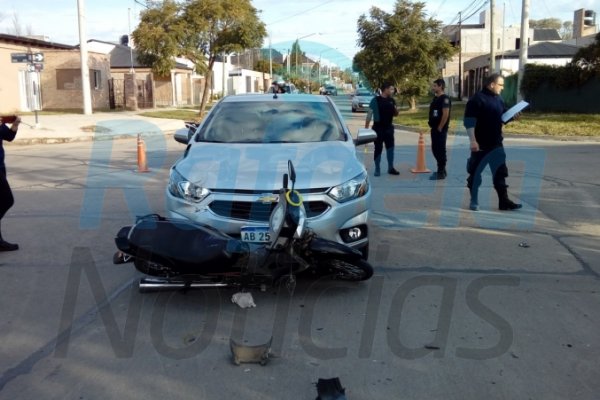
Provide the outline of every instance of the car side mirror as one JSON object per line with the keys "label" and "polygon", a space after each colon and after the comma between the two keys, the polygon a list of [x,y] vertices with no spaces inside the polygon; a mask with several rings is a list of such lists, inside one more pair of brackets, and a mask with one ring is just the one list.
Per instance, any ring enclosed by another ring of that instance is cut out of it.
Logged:
{"label": "car side mirror", "polygon": [[195,133],[200,123],[193,121],[186,121],[185,124],[186,128],[179,129],[175,132],[174,139],[178,142],[184,144],[188,144],[190,140]]}
{"label": "car side mirror", "polygon": [[355,146],[357,146],[370,143],[375,141],[377,137],[377,135],[375,131],[369,128],[360,128],[358,131],[357,137],[354,141]]}
{"label": "car side mirror", "polygon": [[181,128],[183,129],[179,129],[175,132],[174,137],[175,141],[176,141],[183,144],[188,144],[189,140],[191,136],[189,134],[189,128]]}

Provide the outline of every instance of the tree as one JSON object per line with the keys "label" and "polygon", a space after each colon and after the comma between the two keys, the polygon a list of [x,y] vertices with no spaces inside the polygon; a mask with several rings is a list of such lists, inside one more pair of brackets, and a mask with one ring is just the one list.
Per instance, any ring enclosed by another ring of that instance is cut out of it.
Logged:
{"label": "tree", "polygon": [[297,70],[297,66],[301,66],[304,58],[305,56],[304,52],[302,51],[298,40],[296,40],[292,45],[292,47],[289,55],[290,59],[290,66],[291,70],[295,71]]}
{"label": "tree", "polygon": [[174,57],[182,56],[193,62],[198,70],[205,73],[206,82],[202,96],[199,115],[203,114],[208,96],[214,63],[218,57],[249,48],[259,47],[266,35],[266,28],[257,15],[257,11],[248,0],[187,0],[181,4],[171,0],[166,0],[161,3],[153,3],[153,7],[143,12],[140,24],[133,34],[141,60],[150,60],[154,71],[163,74],[168,73],[175,65]]}
{"label": "tree", "polygon": [[[166,0],[162,3],[158,4],[142,12],[140,22],[138,26],[132,33],[136,48],[138,61],[144,64],[152,66],[153,72],[160,76],[167,76],[176,65],[175,56],[181,55],[181,49],[184,38],[184,28],[181,22],[181,8],[174,0]],[[197,65],[199,60],[192,59]],[[200,68],[204,64],[201,59]]]}
{"label": "tree", "polygon": [[537,29],[553,29],[560,30],[563,24],[560,19],[556,18],[543,18],[545,19],[534,20],[530,20],[529,23],[530,28]]}
{"label": "tree", "polygon": [[564,21],[562,24],[562,28],[560,33],[561,35],[562,40],[567,40],[572,38],[573,26],[573,25],[572,21]]}
{"label": "tree", "polygon": [[363,13],[358,21],[359,46],[362,48],[355,56],[353,64],[367,79],[372,87],[379,87],[383,82],[388,81],[394,84],[402,95],[410,99],[411,109],[416,109],[416,97],[425,94],[429,87],[432,79],[438,76],[438,62],[451,57],[457,51],[442,35],[442,22],[431,18],[426,18],[424,13],[425,3],[406,0],[398,0],[394,7],[393,13],[389,14],[376,7],[372,7],[368,19]]}
{"label": "tree", "polygon": [[595,37],[595,41],[591,44],[585,47],[579,49],[575,55],[572,60],[572,64],[576,65],[581,68],[592,73],[594,73],[600,76],[600,32]]}

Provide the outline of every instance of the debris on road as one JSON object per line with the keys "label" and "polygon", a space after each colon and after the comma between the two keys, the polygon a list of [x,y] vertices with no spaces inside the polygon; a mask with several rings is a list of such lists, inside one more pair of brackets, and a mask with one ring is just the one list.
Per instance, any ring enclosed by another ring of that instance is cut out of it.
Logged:
{"label": "debris on road", "polygon": [[230,348],[232,355],[232,360],[235,365],[239,365],[242,363],[258,363],[263,366],[267,364],[270,354],[271,346],[273,338],[271,337],[267,343],[260,345],[255,345],[249,346],[240,344],[231,338],[230,339]]}
{"label": "debris on road", "polygon": [[231,301],[241,307],[241,308],[245,308],[256,307],[256,305],[254,301],[251,293],[247,292],[240,292],[236,293],[232,296]]}

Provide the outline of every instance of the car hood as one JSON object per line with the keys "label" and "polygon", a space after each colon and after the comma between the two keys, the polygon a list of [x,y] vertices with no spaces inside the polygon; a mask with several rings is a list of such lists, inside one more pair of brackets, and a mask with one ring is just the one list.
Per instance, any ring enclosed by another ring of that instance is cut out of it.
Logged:
{"label": "car hood", "polygon": [[343,183],[364,172],[364,167],[356,158],[354,145],[339,141],[329,142],[270,144],[254,144],[194,143],[185,157],[176,163],[175,168],[186,179],[200,186],[214,190],[276,191],[282,187],[283,174],[288,172],[288,160],[292,160],[297,176],[296,189],[326,189]]}
{"label": "car hood", "polygon": [[355,96],[356,99],[360,102],[370,102],[373,98],[373,96]]}

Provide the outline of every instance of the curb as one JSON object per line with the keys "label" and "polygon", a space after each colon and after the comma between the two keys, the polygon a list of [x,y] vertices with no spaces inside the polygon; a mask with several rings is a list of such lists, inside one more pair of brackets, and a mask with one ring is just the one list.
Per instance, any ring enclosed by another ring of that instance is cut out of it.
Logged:
{"label": "curb", "polygon": [[[134,134],[124,134],[110,135],[110,134],[101,136],[95,135],[64,137],[44,137],[25,139],[16,139],[11,142],[5,142],[3,146],[20,146],[44,144],[61,144],[81,142],[100,141],[120,140],[129,139],[137,139],[137,133]],[[169,130],[159,133],[155,131],[147,132],[139,132],[145,137],[158,135],[171,136],[177,131],[175,130]]]}
{"label": "curb", "polygon": [[[600,143],[600,136],[560,136],[540,135],[505,133],[503,133],[503,138],[508,139],[536,140],[543,141],[568,142],[583,142]],[[407,131],[417,133],[423,132],[425,134],[429,133],[428,129],[402,125],[398,124],[393,124],[394,128],[397,130]],[[456,136],[456,134],[449,132],[449,136]]]}

